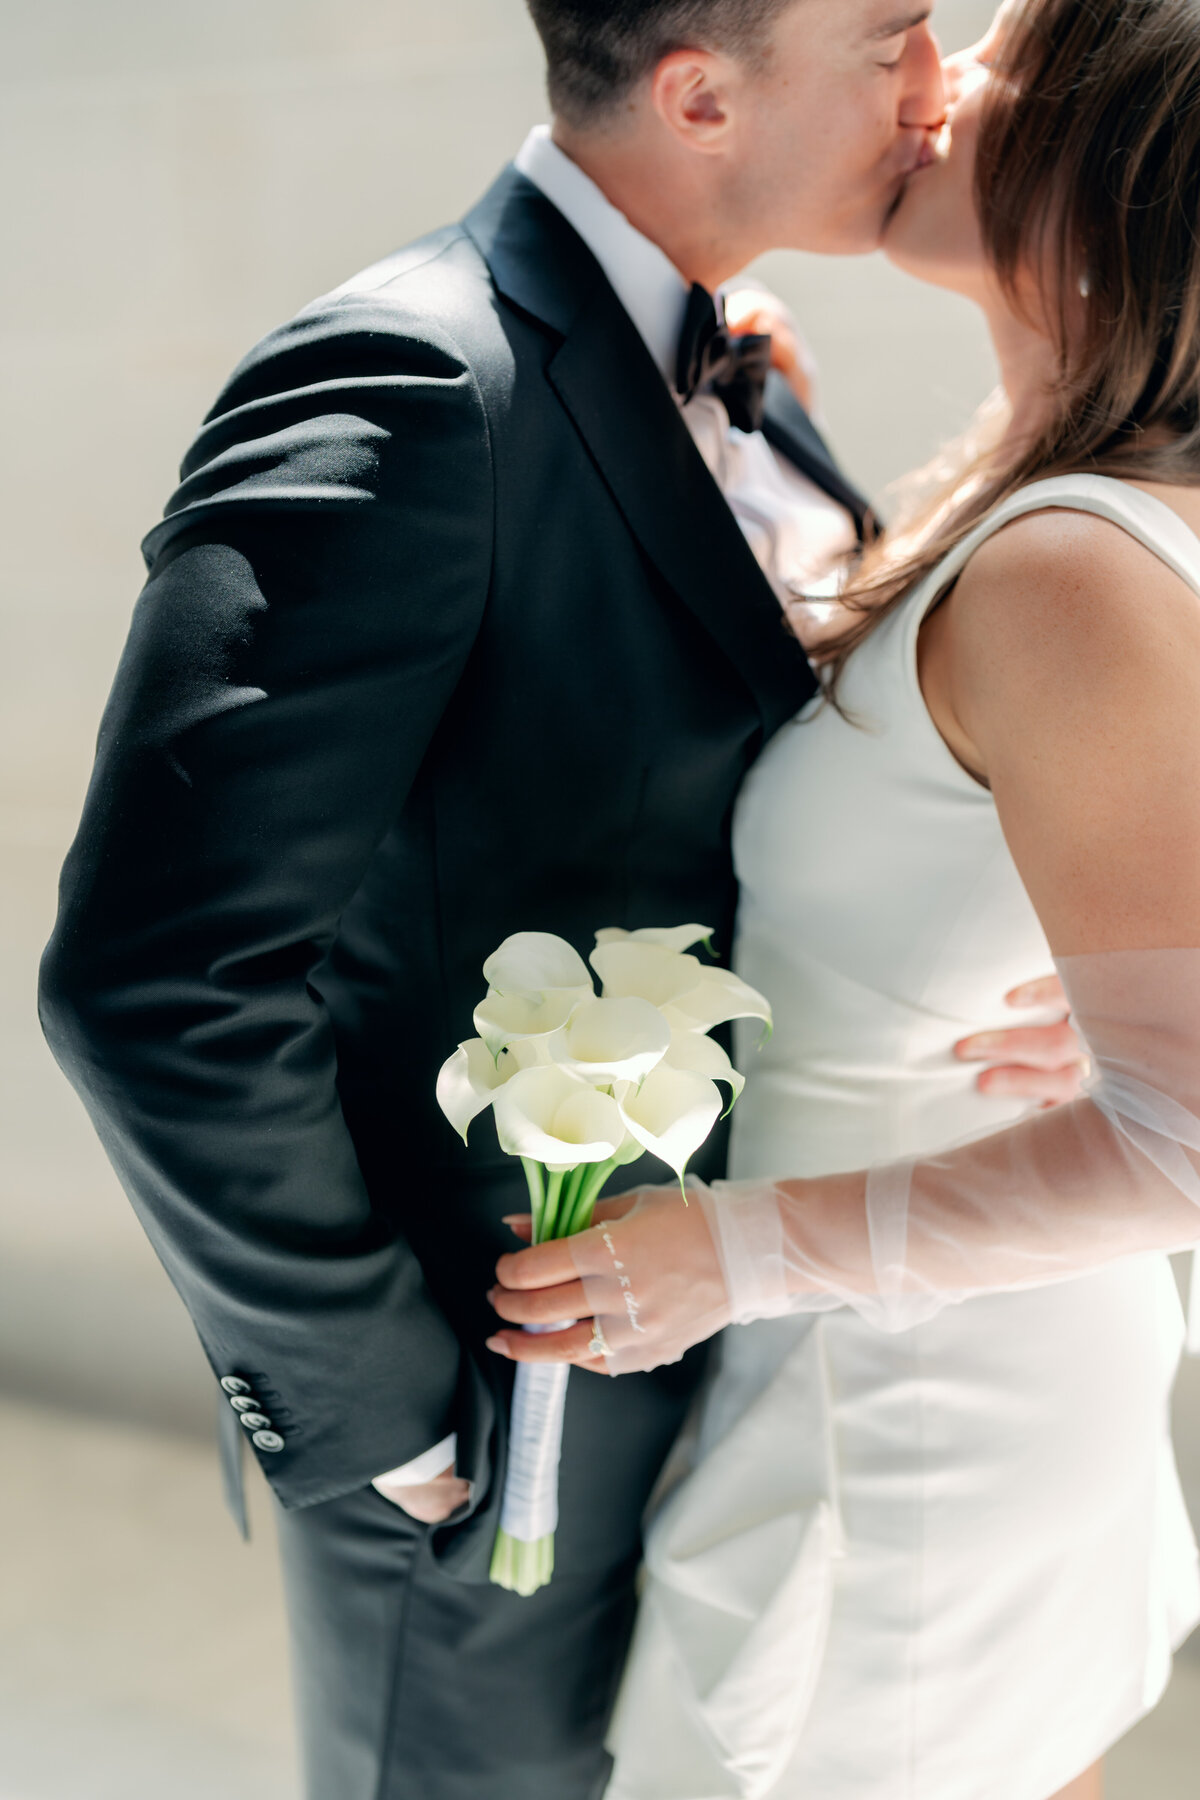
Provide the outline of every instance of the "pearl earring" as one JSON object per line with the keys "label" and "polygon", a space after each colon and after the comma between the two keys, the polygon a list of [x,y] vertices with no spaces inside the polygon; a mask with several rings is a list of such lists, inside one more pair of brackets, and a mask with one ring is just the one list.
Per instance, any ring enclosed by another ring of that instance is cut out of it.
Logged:
{"label": "pearl earring", "polygon": [[1078,290],[1081,297],[1086,299],[1090,296],[1091,286],[1089,275],[1085,272],[1079,279],[1078,286]]}

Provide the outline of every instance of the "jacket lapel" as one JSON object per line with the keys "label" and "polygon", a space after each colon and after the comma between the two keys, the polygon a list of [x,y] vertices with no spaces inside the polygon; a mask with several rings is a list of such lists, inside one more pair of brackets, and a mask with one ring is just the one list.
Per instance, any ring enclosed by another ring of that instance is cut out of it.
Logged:
{"label": "jacket lapel", "polygon": [[879,530],[879,523],[867,500],[846,478],[836,464],[822,436],[784,378],[774,370],[768,379],[763,433],[769,443],[853,515],[861,539],[869,540]]}
{"label": "jacket lapel", "polygon": [[504,297],[553,330],[560,340],[548,366],[549,380],[582,438],[633,535],[656,568],[736,668],[754,695],[767,733],[772,734],[815,692],[816,682],[801,649],[786,629],[778,602],[695,445],[643,341],[584,242],[551,203],[528,180],[509,169],[465,222]]}

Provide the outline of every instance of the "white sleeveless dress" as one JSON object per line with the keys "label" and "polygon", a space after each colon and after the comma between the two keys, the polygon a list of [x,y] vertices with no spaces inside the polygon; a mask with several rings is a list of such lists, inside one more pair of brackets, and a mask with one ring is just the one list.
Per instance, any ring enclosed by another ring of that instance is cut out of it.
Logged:
{"label": "white sleeveless dress", "polygon": [[[1172,1456],[1167,1405],[1184,1338],[1182,1312],[1167,1259],[1154,1255],[1052,1288],[973,1299],[902,1335],[881,1335],[849,1310],[759,1323],[726,1332],[686,1460],[692,1471],[668,1493],[649,1529],[645,1595],[610,1742],[617,1763],[605,1800],[1048,1800],[1155,1705],[1169,1677],[1172,1650],[1200,1619],[1197,1559]],[[750,774],[736,811],[735,852],[742,893],[736,968],[772,1000],[777,1028],[767,1049],[739,1045],[749,1084],[734,1116],[732,1176],[816,1175],[934,1151],[1022,1116],[1024,1103],[983,1098],[951,1047],[966,1033],[1015,1022],[1002,997],[1015,984],[1052,970],[1051,953],[1005,842],[991,797],[953,758],[930,719],[917,681],[916,642],[923,616],[987,535],[1018,515],[1052,506],[1096,513],[1122,526],[1200,592],[1200,542],[1168,506],[1124,482],[1082,475],[1032,484],[988,517],[852,656],[842,692],[857,725],[815,707],[777,735]]]}

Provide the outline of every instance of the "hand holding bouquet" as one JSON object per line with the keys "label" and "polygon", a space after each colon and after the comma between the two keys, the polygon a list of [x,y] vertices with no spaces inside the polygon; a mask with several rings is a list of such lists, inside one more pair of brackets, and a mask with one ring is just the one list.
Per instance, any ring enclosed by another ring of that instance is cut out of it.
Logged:
{"label": "hand holding bouquet", "polygon": [[[473,1016],[478,1037],[462,1043],[440,1071],[437,1088],[438,1104],[465,1140],[472,1121],[490,1106],[503,1152],[521,1158],[530,1192],[535,1244],[587,1230],[599,1193],[614,1171],[652,1151],[680,1177],[723,1111],[722,1083],[732,1106],[745,1082],[707,1032],[738,1016],[771,1020],[767,1001],[735,976],[688,953],[711,935],[705,926],[689,925],[672,929],[598,931],[590,962],[603,987],[598,997],[588,968],[570,944],[547,933],[520,933],[506,940],[483,967],[489,990]],[[494,1582],[530,1595],[551,1578],[557,1509],[557,1475],[568,1367],[556,1364],[519,1366],[514,1390],[508,1470],[492,1570]]]}

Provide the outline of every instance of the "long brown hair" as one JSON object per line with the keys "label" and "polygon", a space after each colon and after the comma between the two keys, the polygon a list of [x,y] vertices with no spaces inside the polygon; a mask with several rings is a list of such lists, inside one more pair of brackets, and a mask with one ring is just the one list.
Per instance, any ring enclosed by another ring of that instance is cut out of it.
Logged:
{"label": "long brown hair", "polygon": [[1027,0],[1004,37],[981,117],[975,174],[975,196],[986,256],[1014,307],[1023,270],[1034,272],[1059,364],[1050,413],[1035,441],[1014,444],[984,423],[941,468],[937,490],[904,525],[901,536],[871,545],[851,574],[843,598],[851,618],[820,646],[826,691],[836,705],[839,679],[850,653],[988,512],[1030,481],[1081,471],[1200,486],[1200,0]]}

